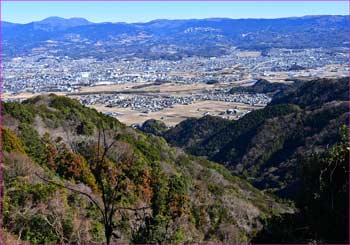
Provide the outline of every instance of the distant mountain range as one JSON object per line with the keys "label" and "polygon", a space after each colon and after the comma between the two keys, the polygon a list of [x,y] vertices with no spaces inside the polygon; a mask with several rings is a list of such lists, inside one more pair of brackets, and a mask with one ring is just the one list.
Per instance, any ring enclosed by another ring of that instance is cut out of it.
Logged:
{"label": "distant mountain range", "polygon": [[36,27],[36,28],[49,31],[62,30],[64,30],[71,27],[82,26],[92,24],[92,23],[83,18],[72,18],[68,19],[57,17],[50,17],[41,21],[33,22]]}
{"label": "distant mountain range", "polygon": [[[348,43],[349,29],[349,16],[326,16],[312,16],[272,19],[236,19],[220,18],[177,20],[156,20],[145,23],[94,23],[82,18],[76,18],[66,19],[58,17],[50,17],[41,21],[32,22],[27,24],[18,24],[7,22],[2,22],[4,53],[5,57],[26,54],[39,47],[48,50],[52,49],[52,43],[47,44],[48,40],[55,42],[55,50],[58,55],[66,55],[74,57],[85,55],[108,57],[133,55],[150,58],[179,58],[192,55],[212,56],[225,54],[232,47],[243,49],[264,50],[272,47],[295,48],[343,47]],[[90,47],[97,44],[106,48],[105,52],[95,52]],[[153,47],[157,47],[157,52],[149,50]]]}

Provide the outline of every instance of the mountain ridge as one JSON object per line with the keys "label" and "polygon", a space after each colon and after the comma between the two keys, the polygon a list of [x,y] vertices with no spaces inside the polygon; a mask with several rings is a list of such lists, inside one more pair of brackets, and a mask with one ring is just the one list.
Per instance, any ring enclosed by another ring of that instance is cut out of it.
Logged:
{"label": "mountain ridge", "polygon": [[[66,19],[62,25],[52,26],[34,22],[27,24],[4,24],[3,29],[4,56],[16,56],[31,53],[32,49],[40,47],[50,52],[50,46],[46,45],[46,40],[53,40],[57,42],[54,55],[78,58],[82,56],[103,57],[119,57],[132,54],[142,57],[149,58],[170,57],[167,59],[177,59],[194,55],[206,57],[221,56],[229,53],[232,48],[263,51],[272,48],[289,48],[293,49],[320,48],[330,48],[345,47],[348,40],[349,16],[323,16],[321,17],[295,18],[267,19],[208,19],[186,20],[157,20],[144,23],[94,23],[71,26],[66,24]],[[179,48],[179,54],[166,54],[150,53],[151,47],[159,46],[166,47],[174,45]],[[104,54],[94,52],[91,46],[95,43],[102,43],[106,49],[112,50]],[[132,41],[126,45],[125,40]],[[76,50],[79,43],[79,52]],[[198,43],[202,44],[199,48]]]}
{"label": "mountain ridge", "polygon": [[59,20],[72,20],[79,19],[93,24],[112,23],[117,23],[138,24],[147,24],[160,21],[178,21],[199,20],[271,20],[292,19],[300,19],[321,18],[333,17],[336,18],[343,17],[347,17],[347,15],[306,15],[302,16],[292,16],[288,17],[268,18],[241,18],[219,17],[199,18],[177,19],[155,19],[147,21],[142,22],[138,22],[110,21],[94,22],[90,21],[86,18],[82,17],[68,17],[68,18],[57,16],[50,16],[45,18],[41,20],[32,21],[24,23],[20,23],[3,20],[1,22],[18,25],[23,25],[35,22],[42,22],[46,20],[54,19]]}

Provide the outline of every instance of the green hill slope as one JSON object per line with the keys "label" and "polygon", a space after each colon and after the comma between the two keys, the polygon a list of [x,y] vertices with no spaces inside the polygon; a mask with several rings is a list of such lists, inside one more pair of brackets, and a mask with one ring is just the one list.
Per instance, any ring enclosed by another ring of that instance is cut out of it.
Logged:
{"label": "green hill slope", "polygon": [[334,79],[323,79],[306,82],[296,89],[275,97],[266,108],[252,112],[237,121],[230,121],[215,117],[206,117],[198,119],[188,119],[162,134],[171,145],[179,147],[195,155],[205,156],[210,159],[221,163],[236,173],[246,178],[257,187],[276,194],[281,197],[287,197],[294,201],[298,211],[292,214],[286,214],[268,219],[264,227],[253,239],[253,243],[338,243],[349,244],[349,239],[349,97],[348,78]]}
{"label": "green hill slope", "polygon": [[283,95],[284,94],[294,90],[302,84],[303,82],[296,80],[290,83],[270,82],[264,79],[259,79],[251,86],[241,87],[243,86],[233,87],[229,92],[233,94],[234,93],[263,93],[269,95],[273,97],[278,97]]}
{"label": "green hill slope", "polygon": [[322,79],[303,83],[299,88],[273,100],[266,108],[252,112],[237,121],[230,121],[210,116],[198,119],[187,119],[164,133],[164,137],[171,145],[183,148],[187,152],[195,155],[204,156],[211,160],[222,163],[233,171],[251,179],[256,186],[266,189],[270,189],[283,196],[292,196],[298,181],[297,172],[297,160],[307,156],[314,152],[324,151],[327,147],[336,143],[340,140],[339,128],[344,124],[348,125],[349,114],[348,109],[349,96],[348,83],[348,78],[332,80]]}
{"label": "green hill slope", "polygon": [[[106,243],[103,218],[98,208],[91,200],[97,203],[104,203],[103,196],[111,196],[103,192],[115,193],[112,200],[117,210],[111,217],[113,234],[111,243],[243,243],[247,243],[262,229],[265,222],[271,216],[294,211],[286,204],[282,204],[270,195],[264,194],[244,180],[233,175],[223,166],[201,158],[190,156],[177,149],[169,147],[164,139],[137,131],[122,124],[118,121],[81,105],[76,101],[63,97],[51,95],[37,97],[21,103],[2,103],[3,118],[2,135],[4,191],[3,196],[3,226],[5,242],[54,243]],[[101,147],[110,146],[109,150],[99,163]],[[113,185],[119,189],[104,188]]]}

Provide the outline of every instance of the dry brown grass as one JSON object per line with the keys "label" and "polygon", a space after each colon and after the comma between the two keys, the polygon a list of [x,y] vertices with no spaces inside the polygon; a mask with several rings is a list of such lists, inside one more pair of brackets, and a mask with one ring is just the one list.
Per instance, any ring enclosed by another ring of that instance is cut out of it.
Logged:
{"label": "dry brown grass", "polygon": [[161,120],[168,126],[173,126],[186,119],[192,117],[202,117],[207,111],[212,115],[219,115],[219,113],[235,107],[243,111],[256,109],[259,107],[253,107],[245,104],[239,103],[226,102],[216,101],[201,101],[188,105],[175,105],[160,111],[152,112],[147,114],[132,110],[129,108],[120,108],[116,107],[110,108],[104,106],[100,104],[91,106],[97,110],[103,112],[114,112],[123,113],[123,115],[117,117],[118,120],[128,125],[135,124],[133,123],[141,124],[145,121],[149,119],[154,119]]}

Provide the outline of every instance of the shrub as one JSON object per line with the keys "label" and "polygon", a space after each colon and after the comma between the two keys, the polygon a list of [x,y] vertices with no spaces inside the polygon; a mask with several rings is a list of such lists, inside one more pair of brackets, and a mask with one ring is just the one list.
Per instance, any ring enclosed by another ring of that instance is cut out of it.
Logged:
{"label": "shrub", "polygon": [[20,133],[20,137],[25,147],[24,146],[25,151],[32,159],[38,163],[42,164],[44,161],[46,157],[45,156],[45,146],[41,140],[41,139],[37,131],[30,125],[26,123],[21,123],[19,127]]}
{"label": "shrub", "polygon": [[2,102],[2,111],[3,115],[8,114],[14,117],[20,121],[21,122],[28,123],[32,123],[34,120],[34,113],[32,108],[26,105],[18,103],[10,102]]}
{"label": "shrub", "polygon": [[12,152],[25,153],[23,144],[19,138],[17,138],[17,137],[13,131],[7,128],[1,128],[2,138],[2,152],[7,152],[11,153]]}

